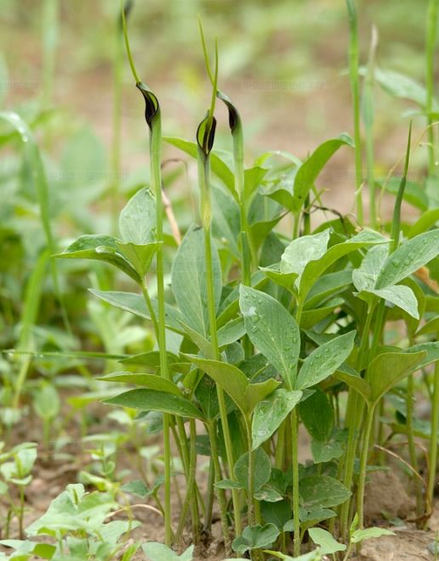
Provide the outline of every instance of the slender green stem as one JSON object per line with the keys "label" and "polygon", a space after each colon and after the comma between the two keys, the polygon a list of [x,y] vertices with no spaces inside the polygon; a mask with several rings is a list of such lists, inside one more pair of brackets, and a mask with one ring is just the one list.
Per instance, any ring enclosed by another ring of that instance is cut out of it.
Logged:
{"label": "slender green stem", "polygon": [[51,104],[53,95],[53,89],[56,61],[56,55],[59,33],[59,0],[45,0],[43,8],[44,10],[43,20],[44,24],[43,35],[43,77],[42,100],[42,104],[45,109]]}
{"label": "slender green stem", "polygon": [[[416,472],[419,472],[417,458],[413,424],[414,416],[413,406],[414,402],[414,374],[409,374],[407,381],[407,394],[406,398],[407,408],[407,413],[406,420],[407,430],[408,446],[411,465]],[[417,516],[421,516],[423,511],[422,488],[419,480],[415,476],[414,481],[416,500],[416,508]]]}
{"label": "slender green stem", "polygon": [[[216,492],[220,508],[220,514],[223,534],[225,542],[226,554],[228,554],[231,550],[231,543],[229,527],[227,516],[227,504],[224,490],[216,487]],[[218,483],[221,479],[221,468],[219,460],[219,454],[217,446],[217,437],[215,427],[213,424],[208,424],[207,427],[211,449],[211,458],[214,464],[215,482]]]}
{"label": "slender green stem", "polygon": [[365,131],[366,161],[367,173],[367,182],[369,190],[369,203],[370,223],[371,227],[375,229],[377,225],[376,190],[374,168],[375,164],[374,149],[374,91],[375,54],[377,46],[378,38],[376,27],[373,25],[367,72],[364,86],[363,109],[363,116]]}
{"label": "slender green stem", "polygon": [[115,235],[118,230],[119,198],[119,186],[121,179],[121,139],[122,107],[123,73],[123,36],[121,31],[119,18],[115,18],[115,36],[114,51],[113,74],[113,103],[112,126],[111,165],[112,176],[110,184],[112,230]]}
{"label": "slender green stem", "polygon": [[[212,212],[210,178],[210,171],[209,158],[200,156],[199,171],[199,177],[201,192],[201,211],[203,224],[206,268],[207,303],[210,331],[210,335],[213,355],[216,360],[220,360],[217,329],[216,314],[213,271],[212,256],[212,245],[211,224]],[[220,412],[220,416],[224,437],[229,475],[230,478],[234,479],[234,461],[233,450],[224,392],[217,384],[217,392]],[[232,498],[234,511],[236,535],[240,535],[242,526],[241,519],[239,499],[239,494],[237,489],[232,489]]]}
{"label": "slender green stem", "polygon": [[[437,437],[439,426],[439,362],[436,362],[434,372],[434,384],[432,404],[432,408],[431,431],[429,447],[429,468],[427,490],[427,503],[431,505],[433,504],[433,499],[436,482],[437,464],[438,450]],[[437,338],[439,341],[439,333],[437,333]]]}
{"label": "slender green stem", "polygon": [[437,31],[439,8],[439,0],[429,0],[427,15],[426,50],[426,88],[427,92],[426,107],[428,125],[429,153],[429,176],[436,175],[436,167],[435,163],[436,157],[436,136],[432,125],[433,121],[432,115],[434,92],[435,49],[437,41]]}
{"label": "slender green stem", "polygon": [[360,127],[360,90],[359,67],[359,51],[358,28],[358,20],[355,0],[346,0],[348,12],[350,32],[349,65],[350,78],[353,107],[354,131],[355,153],[356,191],[356,202],[357,218],[360,225],[362,225],[364,220],[363,213],[362,190],[363,177],[362,160],[361,132]]}
{"label": "slender green stem", "polygon": [[254,460],[252,446],[251,424],[249,419],[245,419],[245,423],[247,436],[248,452],[248,477],[247,475],[248,483],[248,524],[251,526],[255,524],[254,505]]}
{"label": "slender green stem", "polygon": [[357,492],[357,509],[360,530],[364,528],[364,497],[366,477],[368,456],[375,411],[375,405],[370,405],[367,409],[367,413],[364,431],[363,444],[360,459],[360,468]]}
{"label": "slender green stem", "polygon": [[[164,267],[163,244],[163,211],[161,169],[161,124],[159,118],[151,129],[150,142],[151,178],[151,186],[156,198],[156,219],[157,223],[156,232],[156,237],[159,244],[156,257],[157,271],[158,330],[158,342],[160,358],[160,366],[161,376],[166,379],[171,378],[168,368],[167,360],[166,339],[165,291],[164,286]],[[164,447],[165,469],[165,500],[164,504],[165,512],[165,540],[167,545],[171,544],[172,538],[171,515],[171,458],[170,435],[169,427],[170,423],[170,415],[164,414]]]}
{"label": "slender green stem", "polygon": [[291,438],[292,446],[292,452],[293,484],[293,509],[294,531],[294,556],[298,557],[300,554],[301,539],[300,508],[300,497],[299,470],[298,447],[298,417],[296,407],[292,412],[291,417],[292,425]]}

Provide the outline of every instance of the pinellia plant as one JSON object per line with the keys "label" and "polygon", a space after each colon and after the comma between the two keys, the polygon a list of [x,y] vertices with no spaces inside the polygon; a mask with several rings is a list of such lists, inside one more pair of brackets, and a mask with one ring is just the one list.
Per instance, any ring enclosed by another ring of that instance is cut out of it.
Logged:
{"label": "pinellia plant", "polygon": [[[119,371],[100,374],[99,381],[128,387],[105,400],[106,404],[126,409],[130,431],[135,417],[161,424],[163,472],[127,483],[123,490],[154,501],[165,526],[165,544],[148,543],[142,548],[149,561],[165,559],[191,561],[195,548],[209,542],[215,520],[220,520],[225,556],[260,561],[271,558],[317,560],[328,554],[345,561],[361,541],[391,532],[382,528],[366,528],[364,501],[369,470],[384,469],[390,446],[407,444],[407,456],[391,453],[402,460],[416,490],[418,523],[423,524],[431,511],[436,472],[439,411],[439,311],[437,285],[439,200],[431,185],[436,172],[430,156],[426,190],[408,179],[410,156],[415,148],[410,124],[402,176],[379,180],[373,170],[373,87],[377,83],[398,97],[415,93],[419,109],[427,123],[431,153],[435,150],[434,118],[437,105],[432,80],[432,62],[437,26],[428,23],[427,89],[402,89],[403,80],[393,79],[375,64],[376,39],[374,34],[367,68],[359,68],[358,13],[354,0],[347,0],[350,31],[349,71],[354,111],[354,138],[345,132],[324,142],[303,160],[284,152],[265,152],[246,168],[243,121],[236,105],[220,88],[220,58],[216,40],[213,63],[200,21],[201,42],[210,90],[208,109],[190,141],[162,135],[160,98],[141,81],[131,50],[126,21],[126,8],[121,1],[122,30],[117,30],[117,49],[123,39],[135,85],[142,95],[149,140],[150,185],[138,189],[120,212],[117,232],[81,236],[56,257],[64,259],[87,259],[110,264],[134,287],[131,291],[92,289],[93,296],[148,323],[155,337],[155,349],[121,358]],[[118,537],[129,531],[129,524],[106,524],[106,515],[115,508],[113,495],[85,494],[81,486],[71,486],[29,531],[52,535],[60,542],[44,554],[63,560],[67,554],[105,560],[120,552],[117,538],[104,547],[102,537],[114,527]],[[162,149],[165,142],[197,161],[199,210],[180,243],[166,222],[163,202]],[[323,169],[338,151],[354,151],[356,173],[355,194],[357,221],[344,215],[316,224],[311,213],[322,204],[316,184]],[[47,247],[30,282],[29,311],[24,318],[20,351],[29,347],[49,252],[56,253],[47,213],[47,194],[43,164],[26,124],[12,113],[0,116],[17,130],[34,163]],[[20,487],[18,508],[11,498],[11,511],[23,526],[23,492],[32,461],[23,466],[21,448],[0,457],[1,493],[9,493],[10,483]],[[93,458],[100,461],[99,470],[82,471],[83,481],[104,489],[119,489],[115,469],[116,439],[99,449],[101,434],[83,440],[94,443]],[[44,384],[36,391],[35,411],[43,419],[47,442],[57,410],[57,394]],[[427,430],[417,422],[413,403],[421,372],[432,404],[432,423]],[[216,107],[222,101],[229,112],[230,152],[215,151]],[[395,194],[392,222],[381,222],[378,187]],[[418,439],[427,440],[429,465],[426,483],[419,473]],[[407,224],[400,213],[404,199],[423,212],[415,224]],[[17,406],[30,365],[24,361],[14,386],[12,400]],[[299,429],[307,432],[313,461],[301,462],[299,450]],[[120,121],[114,122],[113,170],[118,173]],[[370,193],[370,223],[363,211],[364,179]],[[34,553],[34,544],[15,543],[24,556]],[[208,459],[207,478],[198,470],[201,455]],[[361,136],[361,106],[367,136],[364,151]],[[174,483],[182,494],[179,507],[172,500]],[[113,211],[119,197],[118,185],[112,185]],[[120,65],[115,68],[115,86],[120,95]],[[437,20],[437,2],[430,2],[430,18]],[[171,551],[187,544],[189,533],[192,544],[180,555]],[[63,514],[64,524],[52,528],[54,518]],[[88,507],[99,514],[93,525]],[[364,74],[364,93],[361,105],[361,81]],[[116,97],[115,115],[121,103]]]}

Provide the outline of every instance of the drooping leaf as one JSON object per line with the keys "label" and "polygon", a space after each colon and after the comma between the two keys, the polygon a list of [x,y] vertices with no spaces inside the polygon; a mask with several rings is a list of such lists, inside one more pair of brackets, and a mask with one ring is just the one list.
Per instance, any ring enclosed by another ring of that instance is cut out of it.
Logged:
{"label": "drooping leaf", "polygon": [[252,447],[254,451],[257,448],[264,442],[273,435],[280,425],[299,402],[302,396],[302,392],[298,391],[288,391],[284,389],[278,389],[258,404],[255,409],[252,422]]}
{"label": "drooping leaf", "polygon": [[318,260],[326,253],[331,231],[327,229],[318,234],[302,236],[292,241],[285,250],[281,258],[280,267],[281,274],[288,274],[295,273],[300,278],[307,264],[312,261]]}
{"label": "drooping leaf", "polygon": [[126,372],[122,371],[123,372],[114,372],[98,378],[96,379],[104,381],[138,385],[149,389],[172,394],[174,395],[181,396],[182,394],[178,386],[171,381],[166,379],[161,376],[152,374],[147,374]]}
{"label": "drooping leaf", "polygon": [[[209,324],[207,307],[205,304],[207,300],[206,267],[204,248],[204,237],[203,230],[198,227],[193,227],[186,234],[174,259],[172,270],[172,289],[185,323],[206,338],[209,333]],[[217,251],[213,247],[212,260],[214,283],[215,306],[217,310],[220,302],[222,285],[221,276],[221,267]]]}
{"label": "drooping leaf", "polygon": [[160,245],[158,242],[154,242],[138,245],[129,242],[125,243],[116,240],[116,245],[119,251],[132,266],[136,271],[140,277],[144,277],[150,268],[153,259]]}
{"label": "drooping leaf", "polygon": [[[104,291],[90,288],[90,292],[102,300],[116,307],[124,310],[144,319],[151,320],[149,312],[142,296],[136,293],[113,291]],[[171,330],[184,335],[184,330],[182,327],[182,317],[179,310],[165,303],[166,327]],[[158,315],[158,308],[156,299],[151,299],[152,307],[156,315]]]}
{"label": "drooping leaf", "polygon": [[83,235],[65,249],[63,253],[55,255],[57,258],[72,259],[85,259],[96,260],[108,263],[116,267],[130,277],[139,284],[140,280],[139,275],[126,259],[119,251],[117,244],[117,240],[111,236],[101,235]]}
{"label": "drooping leaf", "polygon": [[300,333],[296,322],[284,307],[271,296],[249,287],[240,286],[240,305],[249,338],[252,342],[278,371],[290,389],[294,387],[298,359],[300,348]]}
{"label": "drooping leaf", "polygon": [[103,401],[111,405],[118,405],[143,411],[158,411],[168,413],[174,415],[196,419],[201,419],[203,416],[200,410],[188,400],[182,397],[165,392],[147,389],[138,389],[125,392],[115,397]]}
{"label": "drooping leaf", "polygon": [[407,286],[399,285],[395,285],[380,289],[371,289],[359,294],[371,294],[391,303],[398,307],[407,313],[412,317],[419,320],[418,302],[413,290]]}
{"label": "drooping leaf", "polygon": [[387,258],[377,279],[375,288],[380,289],[394,285],[401,281],[425,265],[434,258],[439,255],[439,230],[433,230],[417,236],[404,243]]}
{"label": "drooping leaf", "polygon": [[305,360],[299,372],[295,386],[295,389],[302,390],[315,385],[333,374],[336,370],[348,357],[353,349],[356,332],[354,331],[337,337],[320,346],[309,355]]}

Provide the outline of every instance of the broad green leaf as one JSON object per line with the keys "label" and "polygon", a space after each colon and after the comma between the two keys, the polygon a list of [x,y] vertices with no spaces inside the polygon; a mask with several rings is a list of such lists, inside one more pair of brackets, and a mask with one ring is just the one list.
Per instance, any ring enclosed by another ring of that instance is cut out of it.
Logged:
{"label": "broad green leaf", "polygon": [[188,548],[182,555],[178,555],[167,546],[163,544],[154,542],[142,544],[142,548],[145,554],[148,561],[192,561],[193,557],[194,549],[193,545]]}
{"label": "broad green leaf", "polygon": [[240,212],[239,207],[235,200],[218,188],[213,187],[213,217],[212,230],[213,234],[217,239],[222,241],[227,248],[228,248],[235,258],[240,259],[240,252],[238,242],[240,231]]}
{"label": "broad green leaf", "polygon": [[407,313],[412,317],[419,320],[418,301],[413,291],[407,286],[399,285],[395,285],[380,289],[371,289],[359,294],[371,294],[391,303],[398,307]]}
{"label": "broad green leaf", "polygon": [[[187,325],[206,338],[209,333],[209,325],[207,305],[206,265],[204,247],[204,234],[202,229],[198,227],[192,227],[186,234],[175,257],[172,268],[172,289],[179,308]],[[220,261],[215,247],[213,247],[212,258],[214,285],[215,306],[218,311],[222,286]]]}
{"label": "broad green leaf", "polygon": [[298,391],[288,391],[284,389],[278,389],[256,405],[252,421],[252,447],[254,451],[257,448],[264,442],[273,435],[280,425],[299,402],[302,396],[302,392]]}
{"label": "broad green leaf", "polygon": [[291,517],[291,505],[289,501],[285,500],[282,500],[278,502],[261,502],[261,510],[263,518],[266,523],[271,523],[273,524],[282,531],[285,524]]}
{"label": "broad green leaf", "polygon": [[153,242],[141,245],[137,245],[129,242],[125,243],[116,240],[116,246],[120,252],[136,271],[140,277],[144,277],[150,268],[153,258],[157,251],[160,245],[158,242]]}
{"label": "broad green leaf", "polygon": [[321,528],[308,528],[308,533],[312,540],[316,545],[320,546],[321,553],[325,555],[332,555],[337,552],[346,550],[346,545],[341,543],[337,542],[329,532]]}
{"label": "broad green leaf", "polygon": [[120,372],[111,373],[96,379],[111,382],[115,382],[138,385],[149,389],[172,394],[174,395],[181,396],[181,392],[177,385],[161,376],[152,374],[135,373],[121,371]]}
{"label": "broad green leaf", "polygon": [[335,429],[331,437],[325,441],[313,440],[311,444],[311,449],[315,465],[316,464],[328,462],[341,457],[345,453],[347,438],[347,432]]}
{"label": "broad green leaf", "polygon": [[369,528],[362,530],[357,530],[352,533],[350,540],[353,543],[359,543],[366,540],[373,538],[378,538],[385,535],[390,536],[396,534],[388,529],[376,527],[371,527],[373,528]]}
{"label": "broad green leaf", "polygon": [[235,342],[243,337],[246,333],[245,326],[243,319],[239,317],[230,321],[218,330],[218,344],[220,348],[227,346]]}
{"label": "broad green leaf", "polygon": [[299,372],[294,389],[302,390],[317,384],[333,374],[337,369],[349,356],[353,349],[356,332],[353,331],[337,337],[320,346],[311,353],[305,360]]}
{"label": "broad green leaf", "polygon": [[320,389],[316,389],[310,396],[299,404],[299,412],[301,419],[307,430],[314,440],[327,441],[332,433],[334,425],[334,413],[328,397],[326,393]]}
{"label": "broad green leaf", "polygon": [[299,293],[302,300],[304,300],[315,282],[328,268],[341,258],[356,250],[384,243],[388,244],[389,240],[377,232],[370,230],[362,230],[361,232],[344,242],[335,245],[329,248],[327,252],[319,259],[311,262],[306,265],[301,277],[299,289]]}
{"label": "broad green leaf", "polygon": [[246,169],[244,173],[245,177],[244,195],[247,201],[252,195],[257,188],[261,183],[268,171],[267,169],[257,166],[250,168]]}
{"label": "broad green leaf", "polygon": [[334,378],[341,381],[345,383],[352,388],[358,393],[367,401],[369,401],[371,397],[371,389],[369,384],[356,372],[340,368],[334,374]]}
{"label": "broad green leaf", "polygon": [[125,392],[115,397],[104,400],[104,403],[126,407],[143,411],[158,411],[168,413],[174,415],[196,419],[202,419],[203,415],[198,408],[185,398],[165,392],[147,389],[138,389]]}
{"label": "broad green leaf", "polygon": [[244,373],[234,365],[219,361],[204,359],[200,357],[192,355],[186,355],[186,358],[194,364],[201,370],[207,374],[229,395],[240,409],[246,414],[248,410],[246,402],[246,390],[249,384],[248,380]]}
{"label": "broad green leaf", "polygon": [[241,285],[240,290],[240,305],[249,338],[281,375],[291,390],[294,386],[300,347],[300,333],[296,322],[285,308],[271,296],[257,290]]}
{"label": "broad green leaf", "polygon": [[328,244],[330,237],[330,229],[317,234],[302,236],[292,241],[286,248],[281,258],[280,267],[281,274],[289,274],[294,273],[300,278],[307,264],[312,261],[318,260],[326,253]]}
{"label": "broad green leaf", "polygon": [[[269,481],[271,473],[271,463],[270,458],[262,448],[260,448],[252,452],[253,470],[253,486],[254,492],[258,491]],[[234,468],[234,473],[235,479],[244,489],[248,489],[249,454],[250,453],[244,453],[237,461]]]}
{"label": "broad green leaf", "polygon": [[280,533],[274,524],[267,524],[264,526],[259,525],[253,526],[247,526],[244,530],[241,536],[235,539],[232,544],[232,549],[242,556],[248,551],[270,547],[276,540]]}
{"label": "broad green leaf", "polygon": [[340,482],[336,479],[325,475],[313,475],[301,479],[300,484],[300,493],[303,507],[310,511],[315,508],[325,508],[338,506],[343,503],[351,496],[351,492]]}
{"label": "broad green leaf", "polygon": [[409,240],[402,245],[387,258],[379,275],[375,287],[376,289],[380,289],[394,285],[401,281],[425,265],[434,258],[439,255],[439,230],[433,230],[417,236]]}
{"label": "broad green leaf", "polygon": [[327,475],[311,475],[300,480],[300,489],[301,503],[302,507],[310,511],[316,508],[325,508],[338,506],[343,503],[351,496],[351,492],[339,481]]}
{"label": "broad green leaf", "polygon": [[359,268],[354,270],[352,273],[352,279],[355,287],[359,292],[373,289],[375,287],[376,281],[389,252],[387,245],[378,245],[370,248],[363,260]]}
{"label": "broad green leaf", "polygon": [[119,229],[123,242],[138,245],[145,245],[155,241],[156,217],[156,204],[155,197],[149,188],[143,188],[138,191],[128,202],[121,212],[119,222]]}
{"label": "broad green leaf", "polygon": [[432,333],[436,333],[439,332],[439,317],[436,317],[426,322],[417,332],[417,336],[420,336]]}
{"label": "broad green leaf", "polygon": [[421,362],[426,356],[426,351],[414,352],[416,353],[400,352],[391,352],[383,353],[374,358],[367,371],[366,380],[369,384],[371,388],[371,403],[377,403],[381,398],[386,393],[406,376],[415,370]]}
{"label": "broad green leaf", "polygon": [[[151,320],[150,315],[143,297],[136,293],[112,291],[103,291],[95,289],[90,289],[90,292],[102,300],[116,307],[124,310],[144,319]],[[181,323],[182,317],[179,310],[169,305],[165,304],[166,327],[171,330],[184,335],[184,330]],[[158,308],[156,299],[151,299],[153,310],[158,316]]]}
{"label": "broad green leaf", "polygon": [[418,369],[424,368],[429,365],[439,360],[439,342],[430,342],[418,344],[411,347],[407,350],[408,353],[412,353],[425,352],[425,356],[416,367]]}
{"label": "broad green leaf", "polygon": [[349,270],[344,270],[336,272],[325,274],[317,280],[309,292],[304,307],[304,311],[311,309],[332,296],[341,292],[349,286],[352,282],[353,276],[353,272]]}
{"label": "broad green leaf", "polygon": [[85,259],[96,260],[108,263],[116,267],[129,276],[136,282],[139,283],[140,279],[139,275],[126,259],[119,251],[116,239],[110,236],[102,235],[83,235],[65,249],[63,253],[56,255],[57,258],[72,259]]}
{"label": "broad green leaf", "polygon": [[413,101],[423,108],[425,105],[427,97],[425,88],[422,85],[406,75],[390,70],[375,68],[374,75],[375,80],[387,93],[394,97],[406,99]]}
{"label": "broad green leaf", "polygon": [[[239,198],[235,188],[234,174],[221,158],[214,151],[210,153],[210,162],[212,171],[224,184],[231,193],[236,201],[238,202]],[[198,148],[196,143],[190,142],[182,139],[169,137],[164,137],[165,141],[186,153],[194,158],[197,158]]]}
{"label": "broad green leaf", "polygon": [[34,396],[33,404],[35,411],[40,418],[49,420],[55,418],[58,414],[60,410],[60,400],[59,395],[55,387],[49,383],[45,383],[42,387],[38,389]]}
{"label": "broad green leaf", "polygon": [[258,403],[275,390],[280,385],[275,379],[270,379],[260,383],[255,384],[251,384],[243,372],[235,366],[231,364],[219,361],[206,359],[191,355],[186,355],[189,360],[213,379],[233,400],[240,409],[246,414],[250,413]]}
{"label": "broad green leaf", "polygon": [[337,138],[331,139],[321,144],[299,168],[296,173],[294,182],[293,199],[295,213],[299,211],[304,203],[307,196],[323,168],[336,151],[343,146],[354,146],[352,138],[348,134],[344,133]]}
{"label": "broad green leaf", "polygon": [[323,306],[318,308],[305,310],[302,313],[300,319],[300,326],[302,330],[307,330],[313,327],[334,312],[336,309],[341,307],[345,302],[343,298],[335,298],[329,301]]}
{"label": "broad green leaf", "polygon": [[284,561],[322,561],[323,555],[321,551],[318,548],[317,550],[307,553],[298,557],[293,557],[277,552],[269,550],[265,550],[265,552]]}

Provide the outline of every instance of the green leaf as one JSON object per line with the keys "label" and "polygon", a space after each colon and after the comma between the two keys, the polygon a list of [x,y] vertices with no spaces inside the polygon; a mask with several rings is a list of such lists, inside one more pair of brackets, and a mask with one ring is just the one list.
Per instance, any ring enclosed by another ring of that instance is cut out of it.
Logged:
{"label": "green leaf", "polygon": [[249,337],[252,342],[276,369],[285,381],[288,387],[292,389],[294,385],[300,348],[300,333],[296,322],[285,308],[271,296],[257,290],[241,285],[240,290],[240,307]]}
{"label": "green leaf", "polygon": [[244,530],[241,536],[235,539],[232,544],[233,550],[242,555],[248,551],[252,551],[254,549],[259,549],[271,546],[276,540],[280,533],[274,524],[267,524],[264,526],[259,525],[253,526],[247,526]]}
{"label": "green leaf", "polygon": [[298,557],[293,557],[277,552],[269,550],[265,550],[265,552],[284,561],[322,561],[322,553],[318,548],[317,550],[307,553]]}
{"label": "green leaf", "polygon": [[335,245],[329,248],[325,254],[318,260],[309,262],[306,266],[302,274],[299,287],[299,293],[302,300],[304,300],[316,280],[320,276],[332,265],[341,258],[359,249],[380,244],[388,244],[389,240],[377,232],[370,230],[362,230],[361,232],[344,242]]}
{"label": "green leaf", "polygon": [[[271,463],[270,458],[262,448],[260,448],[252,452],[253,464],[253,484],[254,492],[258,491],[269,481],[271,473]],[[240,484],[243,489],[248,489],[249,453],[244,453],[237,461],[234,468],[234,473],[236,481]]]}
{"label": "green leaf", "polygon": [[246,169],[244,173],[245,177],[244,196],[247,201],[248,201],[254,192],[261,183],[268,171],[267,169],[257,166],[250,168]]}
{"label": "green leaf", "polygon": [[238,245],[238,241],[240,233],[240,212],[239,207],[235,200],[218,188],[212,187],[213,199],[213,220],[212,227],[213,235],[224,243],[236,259],[240,259],[240,251]]}
{"label": "green leaf", "polygon": [[142,480],[135,480],[123,485],[121,488],[122,491],[128,493],[133,494],[141,498],[145,498],[151,494],[151,492]]}
{"label": "green leaf", "polygon": [[275,525],[278,529],[282,531],[285,524],[291,517],[291,506],[288,500],[282,500],[278,502],[261,502],[261,508],[262,516],[266,523],[271,523]]}
{"label": "green leaf", "polygon": [[425,106],[427,98],[426,91],[422,85],[406,75],[390,70],[375,68],[374,77],[377,83],[389,94],[394,97],[411,100],[418,104],[422,108]]}
{"label": "green leaf", "polygon": [[[95,289],[90,289],[90,292],[102,300],[116,307],[124,310],[144,319],[151,320],[151,318],[143,297],[136,293],[112,291],[103,291]],[[165,304],[165,309],[166,327],[171,330],[180,334],[184,334],[181,321],[182,317],[179,310],[169,305]],[[156,299],[151,299],[153,310],[158,316],[158,308]]]}
{"label": "green leaf", "polygon": [[302,396],[302,392],[298,391],[288,391],[284,389],[277,389],[269,396],[259,403],[257,405],[254,412],[252,422],[252,447],[254,451],[257,448],[264,442],[273,435],[280,425],[299,402]]}
{"label": "green leaf", "polygon": [[366,380],[369,384],[371,388],[371,402],[375,404],[393,387],[402,380],[405,376],[414,371],[426,356],[426,351],[412,353],[404,352],[393,352],[383,353],[374,358],[370,364],[366,376]]}
{"label": "green leaf", "polygon": [[374,527],[361,530],[357,530],[353,532],[350,539],[351,543],[359,543],[366,540],[373,538],[378,538],[384,536],[384,535],[391,536],[395,535],[395,533],[391,531],[384,528]]}
{"label": "green leaf", "polygon": [[[210,162],[212,171],[224,184],[231,193],[236,201],[239,202],[239,198],[235,188],[234,174],[221,158],[214,151],[210,153]],[[165,137],[162,139],[196,159],[197,158],[198,148],[196,143],[190,142],[182,139],[170,137]]]}
{"label": "green leaf", "polygon": [[359,268],[354,270],[352,274],[352,279],[355,287],[359,292],[374,289],[378,276],[388,255],[389,251],[387,245],[378,245],[372,247],[368,250],[366,255],[363,259]]}
{"label": "green leaf", "polygon": [[138,191],[128,202],[121,212],[119,220],[119,228],[123,242],[138,245],[145,245],[155,241],[156,217],[156,204],[155,197],[149,188],[143,188]]}
{"label": "green leaf", "polygon": [[137,283],[141,282],[139,275],[136,271],[128,262],[124,256],[120,254],[116,238],[104,235],[83,235],[65,249],[63,253],[54,255],[58,258],[71,259],[85,259],[103,261],[116,267],[133,279]]}
{"label": "green leaf", "polygon": [[344,133],[337,138],[331,139],[321,144],[299,168],[296,173],[294,182],[293,199],[295,213],[299,211],[304,203],[307,196],[323,168],[336,151],[343,146],[349,146],[353,148],[354,144],[352,139],[348,134]]}
{"label": "green leaf", "polygon": [[359,294],[370,294],[371,294],[391,303],[398,307],[407,313],[412,317],[416,319],[420,319],[418,308],[418,301],[412,289],[407,286],[399,285],[395,285],[380,289],[371,289]]}
{"label": "green leaf", "polygon": [[156,253],[160,245],[158,242],[154,242],[141,245],[137,245],[133,243],[124,243],[116,240],[116,245],[119,251],[132,266],[140,277],[144,277],[149,270],[154,256]]}
{"label": "green leaf", "polygon": [[199,419],[203,418],[201,411],[185,398],[160,391],[145,389],[138,389],[125,392],[115,397],[104,400],[104,403],[126,407],[143,411],[159,411],[183,417],[187,417],[195,419]]}
{"label": "green leaf", "polygon": [[323,441],[317,440],[313,440],[311,444],[311,449],[315,465],[316,464],[328,462],[341,457],[344,453],[346,448],[347,432],[341,430],[335,429],[331,437],[327,440]]}
{"label": "green leaf", "polygon": [[350,368],[349,370],[340,368],[334,374],[334,378],[341,381],[345,383],[352,388],[358,393],[367,401],[369,401],[371,397],[371,389],[369,384],[362,378],[358,372],[353,372]]}
{"label": "green leaf", "polygon": [[120,372],[111,373],[101,377],[98,377],[97,380],[139,385],[149,389],[172,394],[174,395],[181,396],[181,392],[177,385],[170,381],[158,375],[151,374],[135,373],[122,371]]}
{"label": "green leaf", "polygon": [[389,256],[385,262],[376,282],[375,289],[381,289],[396,284],[410,275],[439,255],[439,230],[433,230],[417,236],[407,241]]}
{"label": "green leaf", "polygon": [[185,355],[189,360],[214,380],[232,399],[245,415],[251,412],[258,403],[271,393],[280,385],[275,379],[270,379],[260,383],[255,384],[251,384],[245,374],[234,365],[220,361],[205,359],[192,355]]}
{"label": "green leaf", "polygon": [[327,441],[330,437],[332,433],[334,425],[334,413],[327,394],[320,389],[316,389],[310,396],[299,404],[299,412],[301,419],[307,430],[314,440]]}
{"label": "green leaf", "polygon": [[35,394],[33,404],[35,411],[40,418],[48,420],[53,419],[57,416],[60,410],[60,400],[59,395],[54,386],[49,383],[45,383]]}
{"label": "green leaf", "polygon": [[349,356],[353,349],[356,332],[352,331],[348,333],[337,337],[320,346],[309,355],[305,360],[299,372],[295,386],[295,389],[302,390],[317,384],[333,374],[337,369]]}
{"label": "green leaf", "polygon": [[[204,245],[204,234],[202,229],[198,227],[192,227],[186,234],[175,257],[172,268],[172,287],[174,295],[185,322],[191,328],[204,337],[208,337],[209,331],[208,309],[205,303],[207,299],[206,268]],[[217,311],[220,303],[222,285],[221,276],[221,267],[217,251],[214,246],[212,253],[212,259],[214,283],[215,306]]]}
{"label": "green leaf", "polygon": [[407,235],[409,239],[413,238],[429,230],[433,226],[434,226],[439,219],[439,208],[434,208],[436,209],[426,210],[410,229]]}
{"label": "green leaf", "polygon": [[425,356],[416,367],[416,369],[424,368],[429,365],[439,360],[439,342],[435,341],[436,342],[430,342],[418,344],[411,347],[407,350],[408,353],[412,353],[425,352]]}
{"label": "green leaf", "polygon": [[178,555],[167,546],[163,544],[155,542],[151,542],[142,545],[142,549],[146,555],[148,561],[192,561],[193,557],[194,547],[193,545],[188,548],[182,555]]}
{"label": "green leaf", "polygon": [[244,373],[235,366],[224,362],[213,360],[204,359],[200,357],[192,355],[185,355],[187,359],[197,366],[201,370],[207,374],[231,397],[238,407],[242,410],[244,414],[248,413],[246,401],[246,390],[249,384],[248,380]]}
{"label": "green leaf", "polygon": [[327,229],[318,234],[302,236],[292,241],[286,248],[281,258],[280,267],[281,274],[288,274],[295,273],[300,278],[307,264],[312,261],[318,260],[326,253],[331,231]]}
{"label": "green leaf", "polygon": [[302,501],[302,507],[311,510],[315,508],[325,508],[338,506],[343,503],[351,496],[351,492],[339,481],[329,476],[323,475],[313,475],[301,479],[300,484],[300,493]]}
{"label": "green leaf", "polygon": [[332,555],[337,552],[346,550],[346,545],[337,542],[329,532],[323,529],[319,528],[308,528],[308,533],[312,540],[316,545],[320,546],[320,550],[322,554],[327,555]]}

